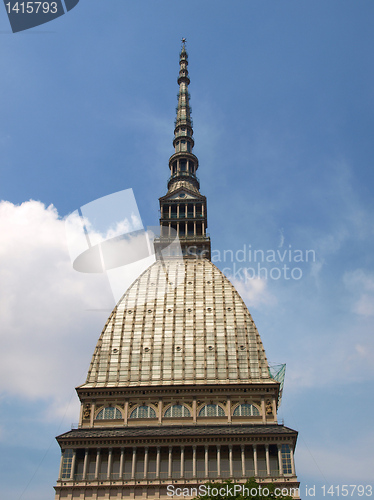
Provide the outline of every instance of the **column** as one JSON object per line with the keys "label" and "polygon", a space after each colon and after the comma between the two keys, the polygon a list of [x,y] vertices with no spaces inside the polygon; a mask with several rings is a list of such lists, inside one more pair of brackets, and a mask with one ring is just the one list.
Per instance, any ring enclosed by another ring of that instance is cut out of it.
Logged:
{"label": "column", "polygon": [[184,446],[181,446],[181,456],[180,460],[181,464],[180,471],[181,478],[185,477],[184,476]]}
{"label": "column", "polygon": [[196,218],[196,205],[194,202],[193,209],[193,216],[195,220]]}
{"label": "column", "polygon": [[208,460],[209,456],[209,448],[206,444],[205,449],[205,477],[208,477],[209,475],[209,464]]}
{"label": "column", "polygon": [[168,208],[168,214],[169,212],[168,216],[169,215],[168,218],[171,219],[171,206],[170,204]]}
{"label": "column", "polygon": [[[158,419],[158,423],[160,424],[162,423],[163,409],[163,402],[161,398],[160,397],[158,404],[158,410],[159,414]],[[179,225],[178,223],[178,227],[179,229]]]}
{"label": "column", "polygon": [[278,454],[279,473],[280,476],[283,476],[283,466],[281,450],[281,445],[279,444],[277,444]]}
{"label": "column", "polygon": [[231,407],[231,400],[229,397],[227,400],[227,407],[228,419],[228,423],[231,423],[232,422]]}
{"label": "column", "polygon": [[276,422],[277,418],[277,409],[276,400],[274,397],[272,401],[273,413],[274,419]]}
{"label": "column", "polygon": [[196,478],[196,445],[193,445],[193,474],[193,478]]}
{"label": "column", "polygon": [[99,478],[100,462],[100,456],[101,450],[99,449],[98,448],[96,456],[95,473],[95,479],[97,480]]}
{"label": "column", "polygon": [[160,448],[158,445],[157,449],[156,462],[156,478],[159,479],[160,473]]}
{"label": "column", "polygon": [[232,445],[229,445],[229,463],[230,477],[233,477],[233,458],[232,453],[233,449]]}
{"label": "column", "polygon": [[171,478],[172,476],[172,446],[169,446],[168,463],[168,478]]}
{"label": "column", "polygon": [[265,400],[263,396],[261,399],[261,407],[262,419],[263,423],[266,423],[266,417]]}
{"label": "column", "polygon": [[296,475],[295,470],[294,457],[293,450],[290,445],[290,452],[291,464],[292,474],[295,475]]}
{"label": "column", "polygon": [[87,473],[88,461],[88,455],[89,451],[86,447],[85,452],[84,460],[83,471],[83,475],[82,479],[85,480],[86,480]]}
{"label": "column", "polygon": [[64,452],[61,450],[60,467],[59,471],[58,480],[59,482],[62,478],[62,468],[64,456]]}
{"label": "column", "polygon": [[266,465],[267,475],[270,476],[270,468],[269,451],[269,445],[267,444],[265,444],[265,449]]}
{"label": "column", "polygon": [[257,453],[257,445],[253,445],[253,450],[254,468],[254,474],[256,478],[258,475],[258,470]]}
{"label": "column", "polygon": [[197,233],[196,232],[196,221],[194,221],[194,235],[195,237]]}
{"label": "column", "polygon": [[111,475],[112,463],[112,448],[110,448],[109,451],[108,458],[107,475],[107,480],[110,480]]}
{"label": "column", "polygon": [[119,473],[119,478],[122,479],[123,477],[124,459],[124,448],[121,448],[120,462]]}
{"label": "column", "polygon": [[246,474],[245,461],[245,447],[242,443],[241,448],[241,455],[242,471],[242,475],[244,478]]}
{"label": "column", "polygon": [[168,235],[170,238],[171,230],[171,222],[169,222],[168,225]]}
{"label": "column", "polygon": [[132,462],[132,468],[131,475],[131,479],[135,479],[136,463],[136,447],[133,447]]}
{"label": "column", "polygon": [[95,406],[95,402],[92,402],[91,407],[90,422],[90,426],[93,427],[94,423]]}
{"label": "column", "polygon": [[125,402],[124,411],[124,425],[127,425],[128,423],[128,410],[129,402],[127,401]]}
{"label": "column", "polygon": [[193,401],[193,423],[196,424],[197,416],[197,403],[195,399]]}
{"label": "column", "polygon": [[70,478],[72,480],[74,479],[74,475],[76,459],[76,450],[73,450],[73,454],[71,467]]}
{"label": "column", "polygon": [[147,477],[148,471],[148,447],[145,447],[144,464],[144,479],[148,478]]}
{"label": "column", "polygon": [[83,422],[83,415],[84,405],[82,401],[80,408],[79,422],[78,427],[81,427]]}
{"label": "column", "polygon": [[221,458],[220,449],[220,445],[217,445],[217,477],[219,478],[221,475]]}

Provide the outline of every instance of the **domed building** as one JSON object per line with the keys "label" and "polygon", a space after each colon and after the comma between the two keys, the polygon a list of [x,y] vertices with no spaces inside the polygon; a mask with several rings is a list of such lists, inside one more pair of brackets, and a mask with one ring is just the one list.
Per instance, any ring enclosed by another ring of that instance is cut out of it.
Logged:
{"label": "domed building", "polygon": [[[210,260],[210,239],[207,235],[207,206],[196,175],[199,160],[192,152],[194,143],[189,101],[188,55],[183,41],[180,60],[178,105],[173,144],[175,151],[169,161],[170,175],[167,194],[161,200],[160,236],[155,241],[156,261],[128,289],[110,315],[98,341],[85,383],[77,388],[81,409],[78,428],[56,437],[62,452],[55,499],[101,499],[144,498],[166,499],[179,494],[177,488],[188,488],[189,496],[196,496],[199,484],[229,480],[241,484],[252,476],[261,484],[274,483],[280,488],[298,488],[293,455],[298,433],[278,423],[277,418],[282,382],[269,368],[262,341],[249,311],[233,285]],[[172,249],[176,234],[182,255]]]}

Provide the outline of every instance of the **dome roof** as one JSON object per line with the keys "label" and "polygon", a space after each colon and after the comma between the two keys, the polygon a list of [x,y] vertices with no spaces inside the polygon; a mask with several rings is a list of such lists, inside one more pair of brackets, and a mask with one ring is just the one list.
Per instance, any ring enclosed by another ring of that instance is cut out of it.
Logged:
{"label": "dome roof", "polygon": [[157,261],[144,272],[128,289],[112,312],[98,341],[91,363],[86,382],[81,388],[109,387],[244,383],[275,383],[270,376],[266,356],[258,331],[248,310],[235,288],[216,266],[207,260],[191,260],[172,259],[165,261]]}

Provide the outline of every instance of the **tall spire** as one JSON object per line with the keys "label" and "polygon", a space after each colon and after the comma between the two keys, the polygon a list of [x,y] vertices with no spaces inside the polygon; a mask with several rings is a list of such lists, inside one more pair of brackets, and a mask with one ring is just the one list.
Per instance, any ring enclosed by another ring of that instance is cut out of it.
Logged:
{"label": "tall spire", "polygon": [[198,159],[192,152],[194,146],[193,131],[193,126],[191,116],[191,108],[189,103],[190,95],[188,91],[188,87],[190,80],[188,73],[188,55],[186,49],[186,39],[182,38],[182,46],[180,54],[180,69],[177,82],[179,86],[178,103],[176,110],[176,114],[173,145],[176,151],[169,160],[169,166],[171,173],[168,185],[169,190],[173,190],[178,184],[176,183],[182,179],[186,182],[190,183],[190,187],[199,190],[199,182],[196,176],[196,172],[198,168]]}
{"label": "tall spire", "polygon": [[190,79],[188,75],[188,55],[186,49],[186,39],[182,38],[182,48],[180,54],[180,68],[178,80],[179,87],[178,100],[177,114],[175,122],[175,138],[185,135],[186,134],[181,134],[182,127],[187,127],[192,138],[193,131],[192,128],[191,111],[189,101],[190,96],[188,90],[188,86],[190,83]]}
{"label": "tall spire", "polygon": [[186,39],[183,37],[179,63],[180,68],[177,82],[179,86],[177,113],[175,123],[173,144],[175,151],[169,160],[170,176],[168,182],[168,191],[166,195],[160,198],[160,223],[161,227],[160,238],[155,239],[156,254],[160,249],[165,249],[176,236],[178,237],[184,258],[203,258],[210,259],[211,252],[210,239],[206,232],[207,226],[207,210],[206,197],[200,194],[200,184],[196,174],[198,167],[198,159],[192,152],[194,145],[193,132],[188,87],[190,80],[188,73],[188,55],[186,49]]}

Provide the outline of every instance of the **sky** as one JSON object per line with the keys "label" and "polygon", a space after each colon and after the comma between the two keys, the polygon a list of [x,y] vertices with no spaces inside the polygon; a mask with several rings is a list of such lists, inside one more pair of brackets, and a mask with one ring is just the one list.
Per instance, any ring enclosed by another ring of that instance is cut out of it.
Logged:
{"label": "sky", "polygon": [[89,202],[132,187],[144,227],[158,225],[158,198],[166,193],[177,96],[178,56],[182,37],[187,38],[192,113],[201,191],[208,198],[208,221],[215,264],[234,282],[256,322],[270,363],[287,363],[286,381],[278,419],[299,432],[295,458],[302,498],[306,498],[305,488],[316,487],[315,498],[323,498],[322,486],[373,485],[374,279],[373,115],[374,101],[374,3],[370,0],[191,0],[187,3],[174,0],[81,0],[73,10],[50,23],[13,35],[4,9],[0,17],[0,342],[0,500],[45,500],[53,498],[53,486],[57,478],[60,453],[55,436],[69,430],[78,421],[79,405],[74,388],[84,382],[97,340],[114,303],[106,275],[75,272],[70,259],[64,218]]}

